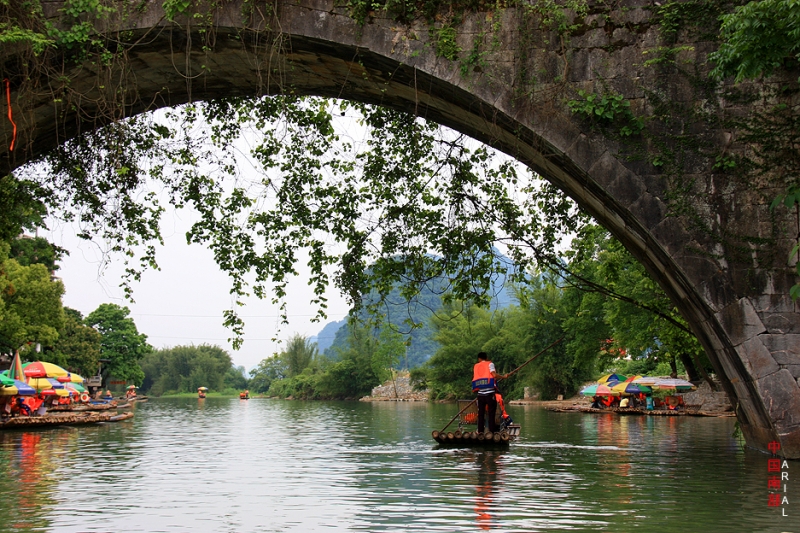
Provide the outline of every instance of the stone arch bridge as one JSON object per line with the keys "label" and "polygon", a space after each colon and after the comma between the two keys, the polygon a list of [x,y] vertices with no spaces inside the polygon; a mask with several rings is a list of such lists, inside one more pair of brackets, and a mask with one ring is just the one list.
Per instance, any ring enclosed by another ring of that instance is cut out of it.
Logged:
{"label": "stone arch bridge", "polygon": [[[126,36],[130,71],[117,73],[124,82],[125,114],[222,96],[273,94],[288,90],[303,94],[353,99],[406,110],[468,134],[517,158],[562,189],[615,235],[639,259],[666,290],[702,342],[734,406],[748,443],[764,451],[776,439],[787,457],[800,458],[800,308],[787,294],[796,280],[788,254],[797,240],[798,223],[793,212],[769,210],[769,201],[782,191],[767,180],[738,180],[724,168],[729,154],[745,153],[750,148],[735,127],[685,111],[711,108],[715,116],[742,117],[752,112],[754,104],[714,97],[702,83],[706,55],[716,47],[701,31],[678,30],[667,34],[657,4],[644,0],[623,0],[611,8],[602,3],[579,15],[566,10],[564,21],[522,2],[516,7],[462,13],[458,22],[446,11],[427,23],[422,17],[403,24],[381,13],[370,13],[360,25],[347,9],[330,0],[218,1],[204,24],[190,15],[166,19],[160,1],[132,2],[129,13],[94,24],[100,33]],[[91,64],[66,72],[73,94],[84,94],[80,115],[54,100],[58,79],[29,80],[38,89],[24,94],[16,89],[24,81],[23,52],[15,46],[3,45],[0,77],[10,79],[12,105],[18,128],[14,152],[9,151],[13,128],[4,118],[0,127],[0,171],[7,173],[80,132],[112,120],[91,103],[104,91]],[[580,102],[588,94],[621,95],[631,106],[605,124],[571,111],[567,101]],[[58,20],[64,1],[41,0],[46,16]],[[646,125],[647,138],[638,133],[635,116],[656,117]],[[770,84],[744,86],[761,97]],[[685,186],[675,195],[677,180]],[[698,21],[683,20],[687,28]]]}

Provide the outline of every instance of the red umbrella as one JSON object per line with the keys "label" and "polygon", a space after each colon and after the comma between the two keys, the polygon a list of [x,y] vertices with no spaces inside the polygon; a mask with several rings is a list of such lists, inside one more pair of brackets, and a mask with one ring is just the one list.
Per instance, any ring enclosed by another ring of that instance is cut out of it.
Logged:
{"label": "red umbrella", "polygon": [[25,376],[29,378],[64,378],[70,375],[68,371],[59,366],[52,363],[39,361],[23,364],[23,371]]}

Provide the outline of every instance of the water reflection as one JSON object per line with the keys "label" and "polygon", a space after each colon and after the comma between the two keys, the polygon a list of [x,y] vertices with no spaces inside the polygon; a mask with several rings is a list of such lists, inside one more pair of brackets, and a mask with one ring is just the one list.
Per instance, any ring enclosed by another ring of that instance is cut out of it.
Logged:
{"label": "water reflection", "polygon": [[[77,532],[94,531],[164,532],[205,531],[448,531],[608,531],[651,530],[666,533],[711,529],[717,532],[793,531],[767,504],[766,455],[741,450],[730,436],[734,420],[551,413],[537,408],[513,408],[510,414],[523,425],[522,439],[505,450],[439,449],[430,437],[431,428],[441,428],[453,415],[452,405],[368,404],[353,402],[295,402],[188,398],[152,401],[136,405],[136,417],[128,422],[96,426],[0,434],[0,530]],[[789,501],[796,501],[797,487],[789,485]]]}
{"label": "water reflection", "polygon": [[490,451],[479,451],[475,453],[473,459],[477,466],[476,495],[475,505],[476,521],[479,529],[484,530],[492,529],[493,525],[492,519],[493,505],[495,496],[500,480],[500,471],[499,460],[502,456],[502,453],[489,450]]}

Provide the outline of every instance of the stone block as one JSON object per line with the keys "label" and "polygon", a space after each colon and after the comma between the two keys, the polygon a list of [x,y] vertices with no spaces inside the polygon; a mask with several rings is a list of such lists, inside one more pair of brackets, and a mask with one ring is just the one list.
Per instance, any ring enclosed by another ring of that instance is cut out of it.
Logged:
{"label": "stone block", "polygon": [[630,210],[644,228],[651,229],[657,226],[665,217],[667,210],[665,204],[658,198],[648,193],[641,196],[636,202],[630,205]]}
{"label": "stone block", "polygon": [[750,376],[755,380],[759,379],[779,371],[780,368],[770,352],[763,344],[759,336],[748,340],[736,347],[736,351]]}
{"label": "stone block", "polygon": [[631,205],[638,201],[645,192],[645,188],[639,177],[624,167],[618,169],[613,176],[613,180],[606,187],[606,189],[622,206]]}
{"label": "stone block", "polygon": [[800,334],[800,313],[773,313],[765,312],[763,315],[764,324],[770,333],[779,334]]}
{"label": "stone block", "polygon": [[582,35],[572,37],[570,45],[576,48],[580,49],[589,48],[596,48],[606,46],[609,44],[608,34],[606,32],[603,28],[595,28],[587,31]]}
{"label": "stone block", "polygon": [[783,369],[778,372],[762,378],[756,381],[756,386],[764,404],[774,425],[778,428],[788,428],[800,425],[800,389],[796,380],[787,369]]}
{"label": "stone block", "polygon": [[751,302],[747,298],[742,298],[737,301],[725,307],[717,316],[725,331],[731,340],[732,346],[737,346],[750,339],[756,336],[767,332],[767,329],[756,312]]}
{"label": "stone block", "polygon": [[567,77],[570,82],[578,82],[592,79],[590,68],[590,51],[587,49],[578,49],[574,50],[570,59],[570,65]]}
{"label": "stone block", "polygon": [[765,334],[759,336],[766,348],[769,349],[776,362],[781,365],[800,365],[800,334]]}
{"label": "stone block", "polygon": [[[608,167],[613,165],[614,158],[607,151],[603,143],[593,142],[587,136],[582,134],[576,140],[568,149],[564,154],[572,160],[576,166],[589,173],[590,177],[598,182],[602,185],[609,182],[613,177],[613,172]],[[605,165],[597,164],[605,161]]]}

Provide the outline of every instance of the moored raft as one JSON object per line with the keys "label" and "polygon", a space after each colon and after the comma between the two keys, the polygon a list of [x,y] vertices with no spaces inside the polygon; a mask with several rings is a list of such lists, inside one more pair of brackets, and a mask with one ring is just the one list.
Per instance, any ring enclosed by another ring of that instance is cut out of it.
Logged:
{"label": "moored raft", "polygon": [[734,417],[736,413],[728,411],[719,412],[715,411],[703,411],[690,409],[674,410],[659,409],[649,410],[638,408],[620,408],[616,407],[604,408],[596,408],[581,406],[575,406],[571,407],[545,407],[546,410],[554,412],[573,412],[602,414],[613,413],[621,415],[667,416],[665,417],[678,416],[722,417]]}
{"label": "moored raft", "polygon": [[132,412],[127,412],[118,414],[115,412],[61,412],[36,416],[19,416],[0,421],[0,429],[24,429],[36,427],[47,427],[63,425],[75,425],[90,424],[104,422],[115,422],[129,419],[134,416]]}

